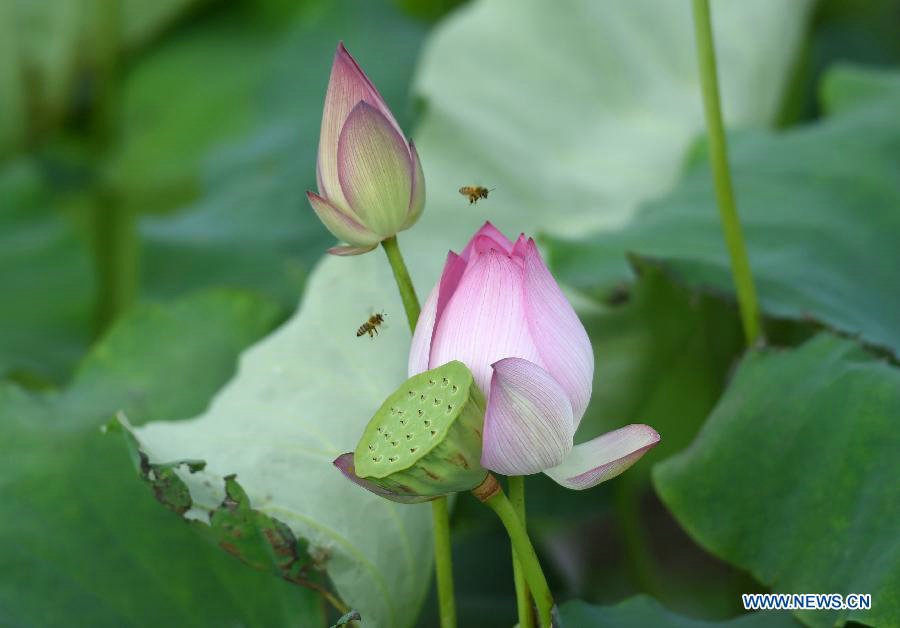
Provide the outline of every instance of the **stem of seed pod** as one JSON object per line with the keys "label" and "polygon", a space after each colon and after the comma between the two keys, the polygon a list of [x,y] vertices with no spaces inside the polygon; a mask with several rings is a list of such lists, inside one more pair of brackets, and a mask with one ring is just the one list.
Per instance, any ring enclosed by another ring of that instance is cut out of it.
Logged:
{"label": "stem of seed pod", "polygon": [[[534,616],[528,586],[525,580],[520,562],[513,548],[512,557],[519,623],[519,628],[534,628]],[[527,533],[525,505],[525,484],[523,476],[508,476],[509,488],[509,499],[520,520]]]}
{"label": "stem of seed pod", "polygon": [[552,620],[553,598],[534,549],[517,513],[492,474],[489,473],[483,483],[471,491],[473,495],[493,510],[500,519],[506,529],[521,566],[524,577],[533,594],[538,613],[541,628],[552,628]]}
{"label": "stem of seed pod", "polygon": [[709,142],[709,154],[717,202],[725,240],[730,255],[731,267],[747,346],[752,346],[760,336],[760,314],[755,287],[747,255],[739,218],[736,209],[727,155],[727,147],[722,118],[717,77],[715,53],[708,0],[693,0],[693,9],[700,78]]}
{"label": "stem of seed pod", "polygon": [[[440,621],[441,628],[456,628],[456,617],[448,509],[446,496],[431,501],[433,522],[436,582],[438,593]],[[420,312],[420,305],[408,271],[398,245],[396,235],[381,241],[394,275],[408,321],[410,332],[414,333]]]}

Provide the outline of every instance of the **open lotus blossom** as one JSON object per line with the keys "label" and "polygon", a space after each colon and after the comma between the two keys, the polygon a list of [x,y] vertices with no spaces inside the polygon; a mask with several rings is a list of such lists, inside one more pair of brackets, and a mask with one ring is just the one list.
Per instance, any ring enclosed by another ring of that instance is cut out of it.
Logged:
{"label": "open lotus blossom", "polygon": [[424,207],[425,191],[424,177],[415,146],[407,140],[391,112],[375,87],[353,58],[340,42],[335,55],[324,105],[317,162],[318,193],[306,192],[311,206],[328,230],[347,245],[332,248],[328,252],[338,255],[356,255],[372,250],[383,240],[411,227],[418,219]]}
{"label": "open lotus blossom", "polygon": [[449,252],[441,278],[429,296],[418,321],[409,356],[410,376],[456,359],[467,365],[487,399],[481,463],[484,468],[508,475],[522,475],[543,472],[562,485],[574,489],[586,489],[620,474],[660,440],[657,431],[646,425],[632,424],[573,447],[573,438],[590,399],[594,366],[593,350],[584,327],[544,263],[533,240],[521,234],[514,244],[490,223],[485,223],[459,255]]}

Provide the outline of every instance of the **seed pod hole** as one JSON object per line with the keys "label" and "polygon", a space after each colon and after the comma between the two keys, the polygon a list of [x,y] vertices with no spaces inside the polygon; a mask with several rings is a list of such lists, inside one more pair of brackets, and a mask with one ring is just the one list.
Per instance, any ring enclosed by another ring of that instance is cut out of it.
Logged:
{"label": "seed pod hole", "polygon": [[415,395],[414,391],[410,390],[408,390],[408,396],[410,399],[414,397]]}
{"label": "seed pod hole", "polygon": [[424,402],[426,398],[424,394],[425,393],[421,394],[419,398],[420,402]]}
{"label": "seed pod hole", "polygon": [[417,450],[418,449],[417,447],[413,447],[409,450],[413,455]]}
{"label": "seed pod hole", "polygon": [[396,441],[392,441],[391,444],[392,446],[396,447],[398,444],[398,442]]}
{"label": "seed pod hole", "polygon": [[434,406],[437,407],[441,405],[442,401],[442,400],[438,398],[434,398],[433,403]]}
{"label": "seed pod hole", "polygon": [[421,409],[419,409],[418,412],[418,416],[420,417],[424,416],[424,411]]}
{"label": "seed pod hole", "polygon": [[436,384],[435,380],[431,379],[429,379],[428,382],[429,386],[431,387],[435,385]]}
{"label": "seed pod hole", "polygon": [[423,423],[426,428],[430,427],[431,423],[431,420],[429,419],[425,419]]}
{"label": "seed pod hole", "polygon": [[446,411],[448,414],[452,412],[453,408],[454,407],[450,404],[449,403],[446,407]]}
{"label": "seed pod hole", "polygon": [[453,384],[455,385],[452,385],[451,389],[454,394],[458,392],[459,389],[457,385]]}
{"label": "seed pod hole", "polygon": [[447,377],[442,377],[442,378],[441,382],[443,387],[445,387],[448,385],[449,381]]}
{"label": "seed pod hole", "polygon": [[431,430],[430,433],[430,434],[433,438],[435,436],[437,432],[435,430]]}
{"label": "seed pod hole", "polygon": [[406,435],[406,439],[409,440],[411,440],[413,438],[413,434],[411,433],[407,433]]}
{"label": "seed pod hole", "polygon": [[392,463],[396,462],[397,458],[398,457],[389,457],[388,460]]}

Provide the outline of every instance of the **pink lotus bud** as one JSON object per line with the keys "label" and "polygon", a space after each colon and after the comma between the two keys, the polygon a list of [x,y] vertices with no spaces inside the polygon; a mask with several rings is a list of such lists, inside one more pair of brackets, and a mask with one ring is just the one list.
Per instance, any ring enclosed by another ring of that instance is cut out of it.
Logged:
{"label": "pink lotus bud", "polygon": [[415,147],[405,136],[378,91],[340,42],[335,55],[323,112],[317,163],[318,194],[307,192],[310,204],[328,230],[347,245],[329,249],[330,253],[338,255],[356,255],[372,250],[383,240],[411,227],[418,219],[424,207],[425,190],[424,177]]}
{"label": "pink lotus bud", "polygon": [[450,251],[441,277],[427,300],[418,321],[409,356],[410,376],[456,359],[467,365],[487,400],[481,463],[485,468],[507,475],[530,474],[543,471],[561,485],[577,489],[588,488],[620,474],[660,440],[655,430],[645,425],[630,425],[574,447],[573,438],[591,396],[594,362],[592,347],[584,327],[544,263],[533,240],[521,234],[514,244],[489,223],[485,223],[459,255]]}

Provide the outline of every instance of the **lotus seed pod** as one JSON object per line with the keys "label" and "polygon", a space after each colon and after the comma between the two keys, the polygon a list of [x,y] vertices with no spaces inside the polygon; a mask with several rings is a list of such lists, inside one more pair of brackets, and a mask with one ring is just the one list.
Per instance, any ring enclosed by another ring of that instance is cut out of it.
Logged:
{"label": "lotus seed pod", "polygon": [[386,400],[370,421],[354,453],[355,474],[392,492],[408,495],[438,496],[472,489],[483,481],[487,472],[480,464],[485,400],[469,369],[460,361],[453,361],[410,378]]}

